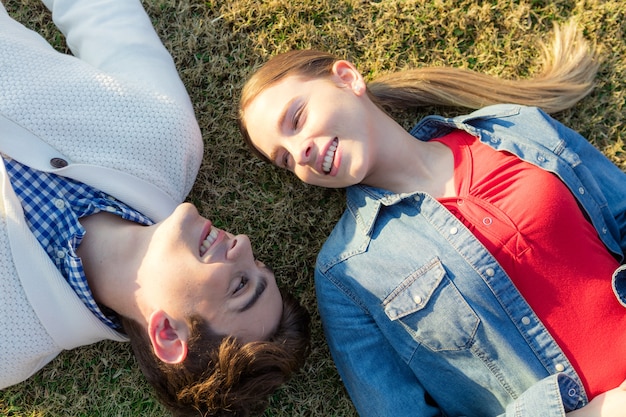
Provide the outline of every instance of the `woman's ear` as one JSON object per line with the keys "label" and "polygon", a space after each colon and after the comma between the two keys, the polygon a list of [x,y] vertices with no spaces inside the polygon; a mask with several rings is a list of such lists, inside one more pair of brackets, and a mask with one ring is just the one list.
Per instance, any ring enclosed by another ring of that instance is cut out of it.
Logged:
{"label": "woman's ear", "polygon": [[187,352],[187,343],[189,335],[189,328],[187,323],[174,320],[166,313],[161,310],[156,310],[150,317],[148,323],[148,332],[155,355],[163,362],[171,364],[181,363],[186,358]]}
{"label": "woman's ear", "polygon": [[354,93],[359,96],[365,93],[366,87],[365,81],[360,73],[353,64],[345,60],[338,60],[333,65],[332,72],[339,84],[351,88]]}

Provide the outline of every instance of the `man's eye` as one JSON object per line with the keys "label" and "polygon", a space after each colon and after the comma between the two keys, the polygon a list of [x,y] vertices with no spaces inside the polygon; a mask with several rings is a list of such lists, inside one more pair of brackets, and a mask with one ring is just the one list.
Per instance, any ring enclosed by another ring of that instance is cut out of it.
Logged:
{"label": "man's eye", "polygon": [[240,282],[235,291],[234,292],[235,294],[242,290],[246,285],[248,282],[248,278],[246,277],[242,277]]}

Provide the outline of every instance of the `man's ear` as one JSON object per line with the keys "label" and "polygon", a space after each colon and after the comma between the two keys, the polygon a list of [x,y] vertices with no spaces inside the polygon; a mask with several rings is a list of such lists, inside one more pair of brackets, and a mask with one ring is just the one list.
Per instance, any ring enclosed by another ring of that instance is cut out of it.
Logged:
{"label": "man's ear", "polygon": [[333,65],[332,72],[339,82],[347,87],[351,88],[354,93],[359,96],[365,92],[366,88],[365,81],[360,73],[353,64],[345,60],[338,60]]}
{"label": "man's ear", "polygon": [[148,323],[148,332],[155,355],[163,362],[171,364],[181,363],[186,358],[187,352],[187,343],[189,335],[189,329],[187,323],[174,320],[168,314],[161,310],[156,310],[150,317]]}

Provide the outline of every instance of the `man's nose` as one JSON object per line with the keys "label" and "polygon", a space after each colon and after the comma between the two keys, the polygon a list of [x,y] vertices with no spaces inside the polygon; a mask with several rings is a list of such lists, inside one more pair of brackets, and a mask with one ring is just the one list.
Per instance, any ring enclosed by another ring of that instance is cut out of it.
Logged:
{"label": "man's nose", "polygon": [[250,240],[247,235],[238,235],[233,238],[233,240],[227,254],[227,258],[231,260],[244,261],[249,261],[254,262],[253,252]]}

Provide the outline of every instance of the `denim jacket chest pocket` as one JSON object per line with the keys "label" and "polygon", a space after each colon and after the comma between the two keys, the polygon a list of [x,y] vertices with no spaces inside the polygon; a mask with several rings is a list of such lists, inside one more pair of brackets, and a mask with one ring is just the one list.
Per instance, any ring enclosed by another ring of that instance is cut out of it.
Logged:
{"label": "denim jacket chest pocket", "polygon": [[406,330],[415,340],[433,351],[451,351],[467,349],[471,344],[475,336],[480,320],[476,314],[447,275],[443,266],[439,260],[435,258],[431,262],[408,275],[383,301],[383,308],[388,318],[393,321],[399,321]]}

